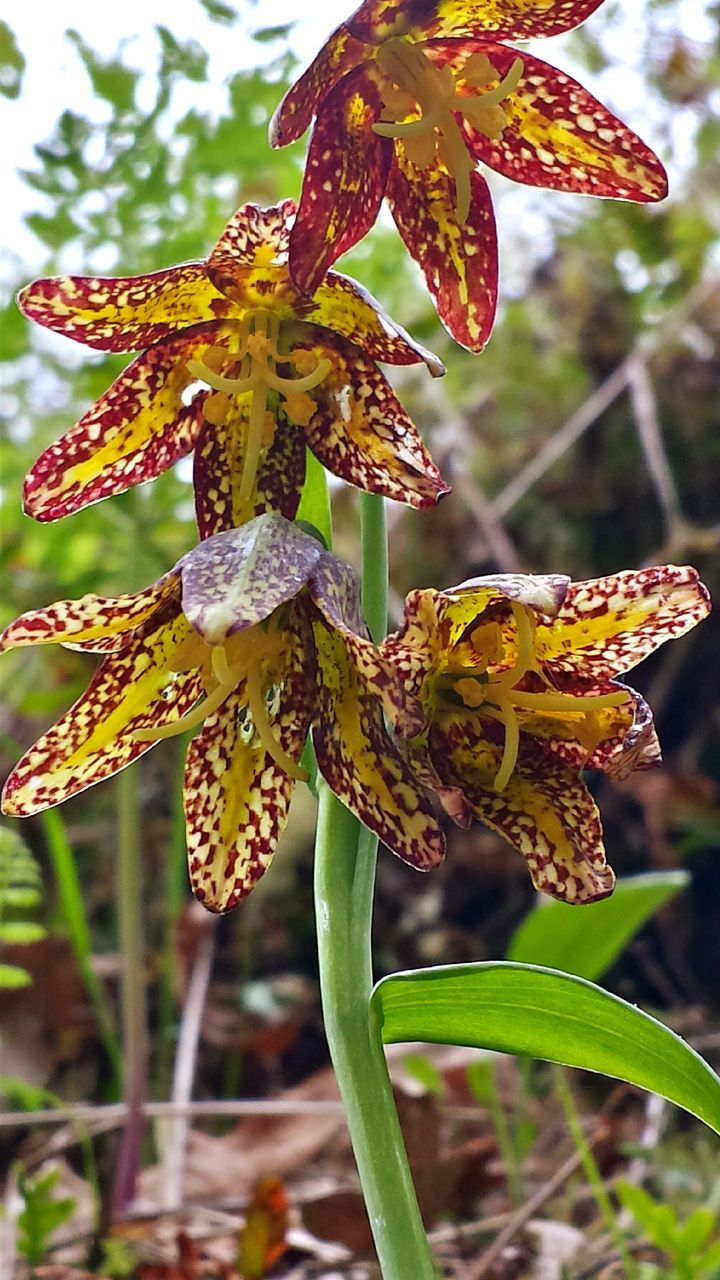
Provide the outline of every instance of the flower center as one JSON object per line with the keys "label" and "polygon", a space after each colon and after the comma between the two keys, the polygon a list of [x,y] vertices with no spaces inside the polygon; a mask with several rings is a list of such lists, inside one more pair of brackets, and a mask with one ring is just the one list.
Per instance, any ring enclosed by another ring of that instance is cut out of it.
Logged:
{"label": "flower center", "polygon": [[590,756],[605,735],[597,715],[598,710],[626,704],[630,695],[625,690],[599,695],[571,695],[548,688],[542,691],[529,691],[517,687],[533,665],[535,653],[534,620],[527,607],[511,601],[511,610],[516,626],[516,657],[512,667],[492,675],[487,668],[504,660],[504,644],[500,625],[492,622],[476,626],[470,637],[473,648],[480,656],[480,664],[456,669],[446,668],[441,677],[440,692],[452,695],[447,701],[496,720],[503,724],[505,732],[502,759],[493,783],[494,792],[501,793],[507,785],[517,762],[521,727],[517,712],[524,711],[578,717],[564,723]]}
{"label": "flower center", "polygon": [[[136,731],[133,736],[140,741],[152,742],[181,734],[201,723],[218,709],[244,679],[246,704],[241,713],[244,740],[249,743],[256,736],[277,765],[295,780],[307,780],[308,775],[284,750],[276,737],[270,722],[268,702],[273,698],[273,667],[282,651],[283,640],[275,619],[271,618],[267,629],[258,624],[227,638],[222,644],[210,645],[194,632],[179,645],[170,659],[169,672],[170,676],[195,669],[200,671],[206,697],[185,715],[170,724]],[[261,669],[265,663],[265,678]]]}
{"label": "flower center", "polygon": [[373,126],[378,135],[401,140],[408,158],[419,168],[427,168],[433,161],[437,150],[455,183],[455,212],[459,223],[467,220],[471,201],[470,175],[476,162],[468,150],[456,116],[465,116],[472,126],[493,140],[500,138],[510,119],[500,104],[516,89],[523,70],[523,61],[517,57],[503,79],[483,53],[473,53],[455,74],[449,66],[436,67],[420,45],[402,37],[392,37],[377,50],[377,63],[388,84],[382,91],[384,110],[380,122]]}
{"label": "flower center", "polygon": [[[237,522],[241,523],[252,514],[252,500],[261,456],[272,443],[276,424],[274,415],[268,411],[268,394],[272,389],[283,397],[282,411],[294,425],[307,426],[315,411],[315,403],[307,393],[319,385],[330,372],[331,362],[326,358],[317,359],[305,349],[283,353],[279,352],[280,320],[276,314],[260,309],[248,312],[241,324],[237,352],[221,346],[210,346],[204,354],[204,361],[190,360],[187,365],[188,372],[215,392],[206,400],[203,411],[207,421],[217,426],[223,426],[229,411],[232,397],[250,393],[250,406],[244,441],[245,448],[239,486]],[[298,370],[298,377],[281,376],[277,371],[277,364],[291,365]]]}

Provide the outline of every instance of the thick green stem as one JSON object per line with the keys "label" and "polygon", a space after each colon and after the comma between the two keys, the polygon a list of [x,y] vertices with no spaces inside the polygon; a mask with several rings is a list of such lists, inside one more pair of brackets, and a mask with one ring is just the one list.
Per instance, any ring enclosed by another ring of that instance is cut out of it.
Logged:
{"label": "thick green stem", "polygon": [[[315,894],[321,989],[326,1034],[338,1081],[370,1223],[384,1280],[435,1280],[436,1273],[416,1199],[379,1033],[370,1016],[369,1001],[373,983],[371,933],[377,838],[364,828],[320,779],[315,864]],[[374,637],[379,638],[385,631],[387,600],[387,549],[382,500],[362,495],[363,571],[363,606]]]}
{"label": "thick green stem", "polygon": [[140,1157],[143,1123],[142,1109],[147,1089],[147,1024],[145,994],[142,885],[140,835],[140,807],[137,770],[132,766],[119,773],[116,784],[118,831],[118,912],[122,973],[122,1013],[124,1072],[123,1092],[127,1113],[115,1175],[113,1194],[113,1209],[116,1214],[126,1209],[133,1197]]}

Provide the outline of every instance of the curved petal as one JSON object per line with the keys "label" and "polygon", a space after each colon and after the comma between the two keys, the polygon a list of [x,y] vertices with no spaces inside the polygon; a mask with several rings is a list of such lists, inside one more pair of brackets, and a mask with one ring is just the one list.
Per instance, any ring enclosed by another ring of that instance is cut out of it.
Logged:
{"label": "curved petal", "polygon": [[491,739],[497,726],[486,721],[448,720],[446,725],[435,724],[431,732],[431,748],[435,765],[447,784],[460,786],[473,808],[475,816],[506,839],[525,857],[536,889],[571,903],[591,902],[610,895],[614,886],[614,874],[606,862],[598,809],[582,780],[556,757],[526,735],[521,735],[520,750],[516,767],[505,789],[498,795],[491,786],[500,766],[503,745]]}
{"label": "curved petal", "polygon": [[[217,713],[209,716],[189,747],[186,766],[185,797],[189,870],[193,891],[206,908],[216,912],[228,911],[247,895],[268,866],[287,817],[288,805],[295,783],[273,759],[257,737],[245,702],[244,683],[229,697]],[[315,673],[311,630],[300,610],[296,608],[283,630],[285,644],[279,669],[270,676],[265,672],[263,684],[268,703],[268,716],[273,732],[284,751],[296,761],[300,757],[315,703]]]}
{"label": "curved petal", "polygon": [[332,92],[325,97],[313,131],[308,152],[298,213],[290,238],[290,273],[300,292],[311,294],[318,288],[326,271],[338,257],[359,242],[374,224],[384,195],[393,142],[377,135],[372,128],[380,114],[382,103],[377,85],[365,66],[360,66],[342,79]]}
{"label": "curved petal", "polygon": [[367,691],[357,672],[343,636],[320,622],[313,625],[319,669],[317,719],[313,729],[313,742],[319,769],[330,787],[370,830],[377,834],[392,852],[419,870],[428,870],[440,863],[445,855],[445,840],[426,795],[417,785],[408,767],[395,750],[385,730],[381,699]]}
{"label": "curved petal", "polygon": [[[543,743],[575,770],[599,770],[618,782],[636,772],[658,767],[662,761],[660,746],[655,729],[652,711],[640,693],[614,682],[608,682],[580,690],[576,684],[572,685],[573,693],[600,694],[615,693],[620,686],[628,691],[628,702],[620,706],[601,709],[591,712],[584,721],[579,716],[529,716],[518,712],[521,728],[543,739]],[[587,739],[585,747],[574,733],[574,729]]]}
{"label": "curved petal", "polygon": [[296,308],[298,315],[339,334],[361,348],[374,360],[395,365],[406,365],[424,362],[432,376],[441,376],[446,370],[440,359],[413,339],[411,335],[393,320],[371,293],[355,280],[335,271],[329,271],[309,302]]}
{"label": "curved petal", "polygon": [[172,570],[144,591],[112,598],[88,594],[79,599],[60,601],[45,608],[25,613],[11,623],[0,636],[0,652],[36,644],[60,643],[72,647],[82,647],[94,652],[109,652],[124,645],[132,632],[152,617],[162,604],[175,596],[179,605],[179,574]]}
{"label": "curved petal", "polygon": [[667,640],[678,638],[702,620],[711,611],[708,593],[693,567],[657,566],[636,571],[628,570],[607,577],[571,584],[563,604],[552,623],[539,622],[536,632],[537,656],[554,675],[564,673],[601,681],[630,670]]}
{"label": "curved petal", "polygon": [[401,143],[395,145],[395,161],[391,167],[386,194],[393,216],[406,247],[421,269],[441,320],[456,342],[472,351],[481,351],[491,332],[496,308],[498,275],[496,228],[490,193],[484,178],[477,172],[470,173],[471,201],[467,222],[459,225],[455,212],[455,185],[444,165],[437,157],[430,166],[418,170],[409,160]]}
{"label": "curved petal", "polygon": [[[240,501],[239,490],[250,395],[233,396],[226,421],[220,427],[204,421],[196,443],[194,458],[194,485],[196,514],[200,538],[205,539],[216,533],[236,527],[249,517],[246,505]],[[305,473],[305,439],[302,431],[291,425],[279,411],[273,440],[260,463],[255,484],[255,494],[250,516],[274,510],[291,521],[296,515]]]}
{"label": "curved petal", "polygon": [[171,673],[171,661],[180,643],[191,634],[188,622],[176,609],[173,618],[160,624],[154,631],[133,639],[125,648],[105,658],[84,694],[62,718],[28,750],[7,779],[2,800],[2,811],[11,816],[28,816],[58,803],[115,774],[147,751],[154,743],[133,738],[134,731],[170,723],[184,715],[198,698],[202,687],[198,672]]}
{"label": "curved petal", "polygon": [[251,203],[245,204],[233,215],[207,261],[206,270],[217,289],[235,304],[238,315],[251,308],[263,308],[291,312],[299,297],[288,275],[288,258],[291,229],[298,209],[294,200],[286,199],[276,205],[265,208]]}
{"label": "curved petal", "polygon": [[[508,121],[500,139],[492,140],[463,118],[461,127],[472,156],[508,177],[526,184],[570,192],[642,202],[657,201],[667,195],[667,177],[661,162],[643,141],[570,76],[523,52],[523,74],[517,87],[501,104]],[[495,44],[481,47],[501,77],[507,74],[518,55],[514,50]]]}
{"label": "curved petal", "polygon": [[182,606],[184,613],[198,634],[210,645],[222,644],[232,635],[267,619],[280,606],[291,601],[306,585],[324,549],[317,539],[275,513],[265,513],[237,528],[218,534],[200,543],[180,561],[182,580]]}
{"label": "curved petal", "polygon": [[347,22],[347,27],[360,39],[379,41],[393,35],[411,34],[415,39],[426,39],[437,36],[471,36],[489,32],[498,38],[522,39],[560,34],[579,25],[601,4],[603,0],[366,0]]}
{"label": "curved petal", "polygon": [[205,329],[176,337],[154,347],[136,358],[95,404],[62,438],[44,451],[26,477],[23,493],[25,511],[39,521],[54,520],[156,477],[192,450],[202,424],[203,394],[184,405],[181,393],[194,381],[186,366],[187,361],[205,350],[214,334]]}
{"label": "curved petal", "polygon": [[318,329],[315,343],[305,337],[295,346],[311,351],[318,359],[327,357],[333,364],[324,381],[312,392],[316,410],[304,430],[308,445],[328,470],[357,487],[418,507],[433,505],[449,491],[414,425],[378,367],[357,346]]}
{"label": "curved petal", "polygon": [[36,280],[18,293],[18,305],[27,316],[40,324],[90,347],[113,352],[124,352],[143,349],[189,326],[218,319],[229,313],[232,305],[221,295],[208,277],[204,263],[192,263],[149,274],[126,278],[56,277]]}
{"label": "curved petal", "polygon": [[339,80],[363,61],[371,51],[352,36],[345,25],[341,24],[328,39],[312,63],[287,92],[272,117],[269,128],[269,139],[272,147],[280,147],[299,139],[309,126],[321,102],[335,86]]}

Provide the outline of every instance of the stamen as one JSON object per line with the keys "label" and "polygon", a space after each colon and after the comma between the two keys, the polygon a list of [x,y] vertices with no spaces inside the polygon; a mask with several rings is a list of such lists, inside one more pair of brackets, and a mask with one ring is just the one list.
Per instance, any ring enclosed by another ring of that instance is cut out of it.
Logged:
{"label": "stamen", "polygon": [[248,703],[257,735],[267,752],[279,767],[294,780],[307,781],[309,775],[283,749],[275,735],[269,721],[266,704],[261,685],[259,668],[256,666],[247,673],[246,690]]}
{"label": "stamen", "polygon": [[623,690],[603,695],[578,696],[552,691],[536,693],[514,690],[511,695],[514,705],[522,709],[546,711],[551,713],[572,712],[584,713],[588,711],[624,705],[629,699],[629,693]]}
{"label": "stamen", "polygon": [[179,735],[203,722],[206,718],[218,709],[233,690],[239,678],[239,672],[236,671],[231,680],[230,684],[220,684],[192,709],[178,720],[162,726],[136,730],[132,735],[137,741],[152,742],[172,737]]}

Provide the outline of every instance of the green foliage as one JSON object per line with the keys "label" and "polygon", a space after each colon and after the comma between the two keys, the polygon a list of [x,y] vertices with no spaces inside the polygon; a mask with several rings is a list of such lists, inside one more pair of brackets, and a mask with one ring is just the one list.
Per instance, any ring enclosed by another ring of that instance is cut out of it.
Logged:
{"label": "green foliage", "polygon": [[492,962],[469,965],[444,966],[393,974],[381,980],[374,988],[370,1002],[385,1044],[415,1040],[464,1045],[529,1056],[602,1073],[651,1090],[687,1109],[720,1134],[720,1079],[692,1048],[665,1026],[632,1005],[579,978],[546,969],[503,962]]}
{"label": "green foliage", "polygon": [[5,21],[0,20],[0,93],[8,98],[14,99],[18,97],[21,91],[23,74],[26,64],[26,59],[17,44],[15,36]]}
{"label": "green foliage", "polygon": [[[45,928],[30,918],[42,901],[42,886],[40,870],[33,856],[18,832],[11,826],[1,826],[0,831],[0,944],[13,945],[26,945],[42,939],[46,933]],[[0,988],[16,988],[30,985],[32,979],[27,971],[18,966],[4,963],[0,965]]]}
{"label": "green foliage", "polygon": [[600,902],[576,907],[547,897],[539,901],[515,932],[510,942],[507,959],[515,962],[537,964],[577,975],[591,981],[598,979],[616,960],[627,944],[647,920],[689,882],[688,874],[682,870],[631,877],[618,882],[612,896]]}
{"label": "green foliage", "polygon": [[645,1264],[642,1273],[643,1277],[663,1277],[667,1280],[715,1280],[720,1273],[720,1240],[709,1241],[717,1226],[717,1214],[704,1206],[696,1208],[686,1220],[681,1222],[672,1206],[656,1200],[644,1189],[631,1183],[621,1181],[616,1184],[617,1195],[622,1205],[631,1215],[649,1241],[669,1256],[673,1271]]}
{"label": "green foliage", "polygon": [[18,1171],[18,1190],[24,1202],[24,1206],[17,1218],[18,1233],[17,1244],[18,1251],[33,1268],[44,1263],[52,1234],[60,1226],[71,1218],[75,1210],[75,1201],[71,1198],[55,1198],[54,1193],[59,1177],[58,1170],[51,1170],[32,1179],[27,1177],[21,1166]]}

